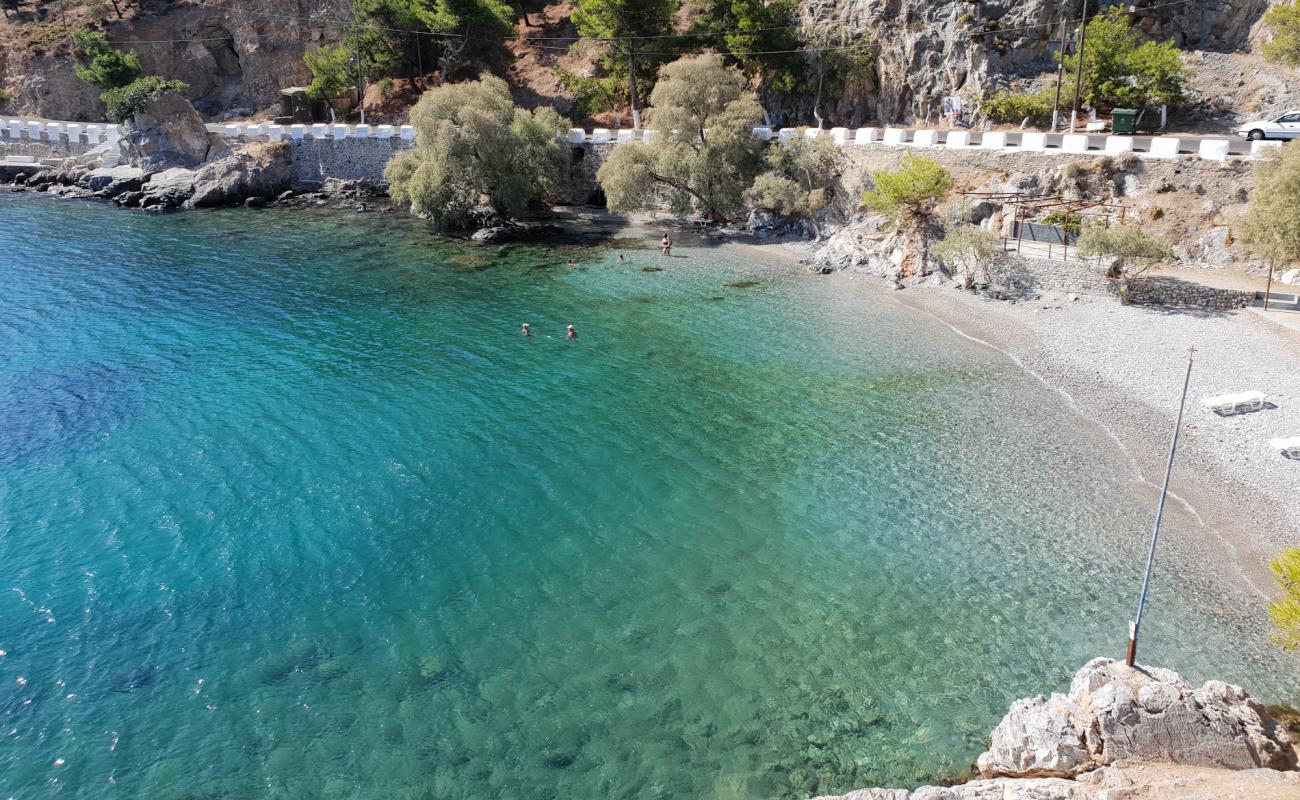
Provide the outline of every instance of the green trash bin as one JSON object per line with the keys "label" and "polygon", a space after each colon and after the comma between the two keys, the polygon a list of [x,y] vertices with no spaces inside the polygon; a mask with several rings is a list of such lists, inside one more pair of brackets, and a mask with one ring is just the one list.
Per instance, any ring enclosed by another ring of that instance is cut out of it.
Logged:
{"label": "green trash bin", "polygon": [[1111,125],[1112,133],[1119,134],[1132,134],[1136,132],[1135,122],[1138,112],[1134,109],[1123,109],[1117,108],[1112,110],[1111,117]]}

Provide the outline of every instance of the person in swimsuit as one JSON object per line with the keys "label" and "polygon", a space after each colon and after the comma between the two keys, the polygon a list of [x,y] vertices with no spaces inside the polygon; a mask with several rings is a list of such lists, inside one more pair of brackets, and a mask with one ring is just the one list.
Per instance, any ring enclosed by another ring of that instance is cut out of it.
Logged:
{"label": "person in swimsuit", "polygon": [[523,337],[531,337],[531,331],[529,323],[523,323],[521,327]]}
{"label": "person in swimsuit", "polygon": [[577,336],[574,326],[570,324],[566,326],[566,340],[573,341],[571,340],[576,340]]}
{"label": "person in swimsuit", "polygon": [[671,237],[665,233],[662,237],[661,241],[662,253],[665,255],[671,255],[672,241]]}

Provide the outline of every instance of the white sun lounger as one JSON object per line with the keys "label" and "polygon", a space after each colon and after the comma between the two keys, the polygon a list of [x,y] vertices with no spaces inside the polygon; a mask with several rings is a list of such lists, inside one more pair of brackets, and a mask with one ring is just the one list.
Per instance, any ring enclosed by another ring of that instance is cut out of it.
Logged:
{"label": "white sun lounger", "polygon": [[1262,410],[1265,406],[1266,398],[1262,392],[1252,391],[1233,394],[1202,398],[1202,405],[1220,415],[1227,415],[1258,411]]}
{"label": "white sun lounger", "polygon": [[1280,452],[1284,457],[1294,459],[1300,459],[1300,437],[1291,437],[1289,438],[1277,438],[1270,440],[1270,446]]}

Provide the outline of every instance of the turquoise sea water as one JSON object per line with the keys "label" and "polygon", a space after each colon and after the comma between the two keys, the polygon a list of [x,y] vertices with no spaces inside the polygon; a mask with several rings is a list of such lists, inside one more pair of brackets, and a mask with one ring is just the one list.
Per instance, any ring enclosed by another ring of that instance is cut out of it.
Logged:
{"label": "turquoise sea water", "polygon": [[[1012,698],[1060,688],[1088,657],[1121,654],[1152,506],[1116,447],[1010,362],[878,294],[793,272],[741,286],[754,258],[697,246],[668,261],[645,249],[467,248],[395,217],[238,210],[152,217],[84,203],[0,195],[0,797],[41,798],[787,798],[881,784],[912,785],[964,771]],[[1174,513],[1148,619],[1143,656],[1197,679],[1234,679],[1269,700],[1297,700],[1293,668],[1263,642],[1258,610],[1231,601],[1178,549],[1192,522]],[[560,341],[567,322],[582,338]]]}

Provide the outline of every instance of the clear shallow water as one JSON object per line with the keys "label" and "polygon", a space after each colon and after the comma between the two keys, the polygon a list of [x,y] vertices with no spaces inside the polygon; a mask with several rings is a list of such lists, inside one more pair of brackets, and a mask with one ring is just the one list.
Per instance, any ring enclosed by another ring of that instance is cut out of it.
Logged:
{"label": "clear shallow water", "polygon": [[[219,212],[153,217],[95,205],[0,196],[0,769],[0,796],[20,798],[674,798],[799,797],[869,785],[911,785],[966,769],[1011,699],[1060,687],[1087,657],[1121,653],[1151,510],[1119,452],[1012,364],[887,299],[800,274],[728,288],[747,271],[739,256],[686,246],[673,261],[636,251],[620,266],[608,250],[473,249],[439,240],[405,220],[299,212]],[[1142,655],[1196,679],[1234,679],[1270,700],[1295,700],[1294,662],[1283,662],[1259,635],[1261,610],[1227,598],[1177,552],[1192,523],[1175,514],[1158,574]],[[567,322],[578,326],[579,343],[559,341]],[[528,342],[517,334],[524,320],[540,335]]]}

